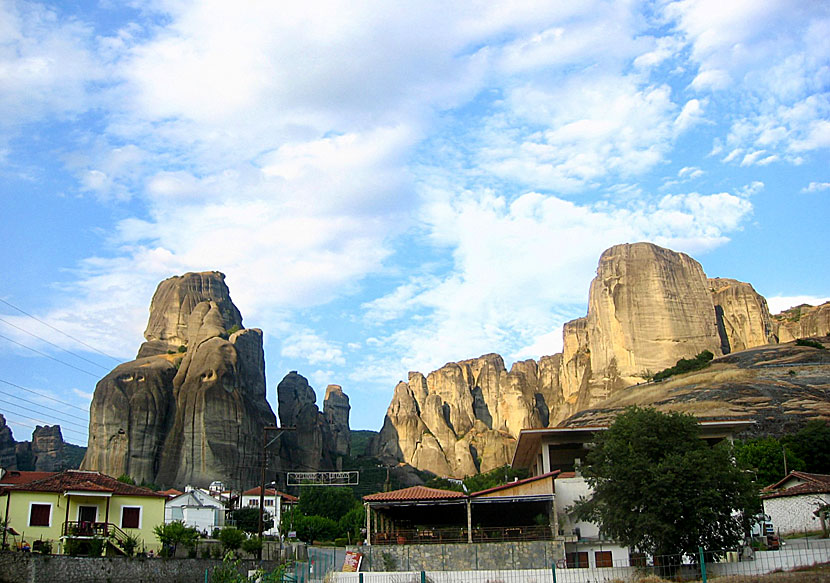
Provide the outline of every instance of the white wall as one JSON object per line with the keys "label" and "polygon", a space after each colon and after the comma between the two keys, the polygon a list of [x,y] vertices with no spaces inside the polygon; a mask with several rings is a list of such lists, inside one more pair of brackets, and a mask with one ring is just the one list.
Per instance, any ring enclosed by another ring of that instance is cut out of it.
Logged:
{"label": "white wall", "polygon": [[566,535],[575,528],[579,528],[581,538],[598,538],[599,534],[599,530],[597,526],[588,522],[574,522],[567,514],[566,509],[571,506],[581,497],[590,497],[592,492],[586,481],[581,477],[574,477],[572,478],[556,478],[554,482],[555,490],[555,503],[560,522],[564,527]]}
{"label": "white wall", "polygon": [[775,532],[783,535],[808,531],[814,531],[822,529],[820,521],[813,513],[819,506],[830,503],[830,494],[806,494],[805,495],[770,498],[763,500],[764,512],[770,516]]}

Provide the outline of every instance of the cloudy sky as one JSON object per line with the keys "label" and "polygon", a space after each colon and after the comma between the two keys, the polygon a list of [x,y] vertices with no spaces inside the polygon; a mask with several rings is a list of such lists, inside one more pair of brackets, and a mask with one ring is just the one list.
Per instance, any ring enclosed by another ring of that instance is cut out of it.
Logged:
{"label": "cloudy sky", "polygon": [[0,1],[0,215],[3,219],[0,296],[0,406],[19,440],[29,437],[33,424],[61,422],[67,441],[86,444],[86,410],[97,380],[117,363],[133,358],[142,340],[151,296],[159,280],[189,271],[222,270],[246,326],[264,329],[269,399],[276,410],[276,385],[289,370],[299,370],[321,394],[327,383],[341,384],[352,400],[352,427],[378,430],[396,382],[412,370],[427,372],[447,362],[498,351],[510,362],[560,351],[562,322],[585,314],[588,288],[600,253],[613,244],[646,240],[689,253],[701,262],[707,274],[747,280],[777,308],[830,298],[827,226],[830,204],[830,4],[820,0],[493,2],[320,2],[177,0],[55,2]]}

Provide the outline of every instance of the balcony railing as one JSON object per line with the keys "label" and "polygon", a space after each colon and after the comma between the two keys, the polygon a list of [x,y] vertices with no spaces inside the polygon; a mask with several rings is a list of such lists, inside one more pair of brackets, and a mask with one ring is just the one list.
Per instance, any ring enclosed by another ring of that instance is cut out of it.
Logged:
{"label": "balcony railing", "polygon": [[[467,527],[450,527],[422,528],[373,533],[372,538],[372,544],[379,545],[463,543],[468,542]],[[489,542],[550,540],[554,538],[550,526],[532,526],[500,527],[478,527],[472,529],[472,540],[477,543]]]}
{"label": "balcony railing", "polygon": [[73,538],[91,538],[95,537],[108,538],[113,538],[120,543],[124,541],[127,537],[126,533],[114,524],[105,522],[75,521],[68,521],[63,524],[62,532],[62,536]]}

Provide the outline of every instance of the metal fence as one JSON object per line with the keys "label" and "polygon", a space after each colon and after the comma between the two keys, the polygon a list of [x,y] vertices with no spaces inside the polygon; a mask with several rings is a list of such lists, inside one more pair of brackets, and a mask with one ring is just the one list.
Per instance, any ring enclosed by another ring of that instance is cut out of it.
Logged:
{"label": "metal fence", "polygon": [[825,565],[821,580],[830,580],[830,540],[803,540],[792,541],[775,551],[754,551],[747,547],[739,550],[705,551],[694,556],[676,555],[654,557],[632,556],[626,560],[581,562],[581,558],[555,561],[544,569],[518,569],[451,571],[438,570],[348,573],[337,572],[343,566],[335,564],[331,573],[315,572],[317,577],[331,583],[575,583],[632,583],[646,579],[653,583],[661,580],[682,581],[710,581],[725,577],[757,577],[768,573],[795,571],[802,574],[813,567]]}

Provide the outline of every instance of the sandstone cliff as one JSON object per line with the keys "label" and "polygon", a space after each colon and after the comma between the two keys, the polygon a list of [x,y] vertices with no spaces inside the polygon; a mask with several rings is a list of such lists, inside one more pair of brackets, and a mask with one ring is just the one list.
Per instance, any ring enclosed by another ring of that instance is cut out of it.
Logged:
{"label": "sandstone cliff", "polygon": [[43,426],[37,425],[33,431],[31,441],[15,442],[11,429],[6,423],[4,416],[0,413],[0,468],[33,471],[61,471],[67,469],[76,469],[80,462],[84,448],[64,442],[60,426]]}
{"label": "sandstone cliff", "polygon": [[830,301],[816,307],[804,304],[790,309],[780,314],[776,315],[773,324],[780,342],[788,342],[796,339],[826,335],[830,334]]}
{"label": "sandstone cliff", "polygon": [[[747,283],[726,279],[708,279],[699,263],[689,256],[647,243],[617,245],[601,253],[595,278],[590,284],[587,315],[563,325],[563,353],[515,363],[508,374],[500,356],[493,354],[449,364],[426,376],[416,372],[397,386],[374,450],[387,460],[401,461],[439,475],[460,477],[476,471],[485,471],[509,462],[515,439],[522,428],[556,425],[573,414],[595,406],[629,386],[644,382],[650,375],[707,349],[717,356],[775,341],[775,331],[765,300]],[[779,328],[798,335],[821,328],[830,318],[830,303],[827,310],[805,308],[800,318],[777,322]]]}
{"label": "sandstone cliff", "polygon": [[89,447],[81,467],[116,476],[128,474],[138,482],[156,483],[163,486],[207,485],[215,479],[239,487],[257,483],[263,426],[275,425],[275,417],[265,398],[264,359],[261,330],[242,328],[242,316],[233,304],[222,273],[204,272],[170,278],[160,284],[153,298],[145,339],[137,359],[117,367],[97,384],[90,411]]}
{"label": "sandstone cliff", "polygon": [[16,445],[11,428],[7,424],[4,416],[0,413],[0,468],[9,469],[17,469],[17,464]]}

